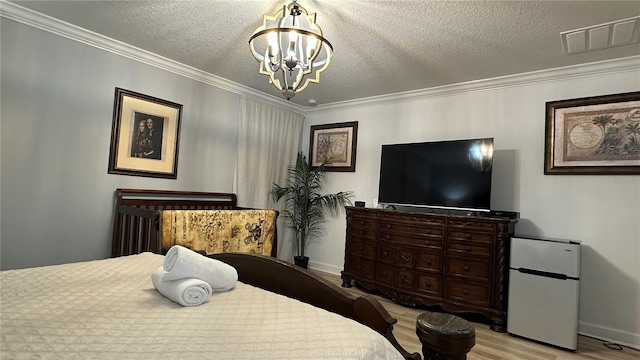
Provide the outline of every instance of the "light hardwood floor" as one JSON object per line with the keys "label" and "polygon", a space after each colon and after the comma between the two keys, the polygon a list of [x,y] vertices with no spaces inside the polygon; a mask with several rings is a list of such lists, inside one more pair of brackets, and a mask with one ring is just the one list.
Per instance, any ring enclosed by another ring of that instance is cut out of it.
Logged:
{"label": "light hardwood floor", "polygon": [[[563,350],[521,338],[505,333],[498,333],[489,329],[489,325],[475,321],[473,322],[476,332],[476,344],[468,355],[468,360],[594,360],[640,360],[640,351],[624,347],[620,350],[613,350],[606,347],[604,341],[583,336],[578,337],[578,351],[572,352]],[[422,354],[421,345],[415,333],[415,324],[417,316],[426,310],[401,306],[381,296],[376,297],[391,315],[399,321],[394,327],[394,333],[399,343],[410,353],[417,352]],[[342,282],[339,276],[317,271],[315,272],[339,286]],[[355,295],[361,295],[366,292],[353,285],[353,287],[344,289]]]}

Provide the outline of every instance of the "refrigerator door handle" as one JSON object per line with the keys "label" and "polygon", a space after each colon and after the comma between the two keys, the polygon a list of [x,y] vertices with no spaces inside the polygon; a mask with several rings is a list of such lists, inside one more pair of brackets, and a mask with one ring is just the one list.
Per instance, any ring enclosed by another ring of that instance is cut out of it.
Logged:
{"label": "refrigerator door handle", "polygon": [[566,274],[562,274],[537,270],[524,268],[520,268],[516,270],[521,273],[547,277],[557,279],[564,280],[568,280],[569,278]]}

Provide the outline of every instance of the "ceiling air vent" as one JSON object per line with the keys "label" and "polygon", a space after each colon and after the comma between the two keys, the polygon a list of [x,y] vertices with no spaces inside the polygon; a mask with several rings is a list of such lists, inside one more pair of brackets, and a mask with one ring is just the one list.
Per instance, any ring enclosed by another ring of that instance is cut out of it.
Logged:
{"label": "ceiling air vent", "polygon": [[562,41],[565,54],[572,54],[638,43],[640,36],[640,16],[616,21],[569,31],[561,32]]}

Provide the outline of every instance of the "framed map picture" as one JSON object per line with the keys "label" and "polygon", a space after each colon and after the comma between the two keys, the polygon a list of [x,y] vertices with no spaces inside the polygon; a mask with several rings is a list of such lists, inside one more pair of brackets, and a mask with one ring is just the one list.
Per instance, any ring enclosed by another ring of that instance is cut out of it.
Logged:
{"label": "framed map picture", "polygon": [[115,94],[113,119],[108,173],[115,174],[176,179],[181,115],[182,105],[127,90],[116,88]]}
{"label": "framed map picture", "polygon": [[315,168],[321,165],[326,161],[325,170],[330,171],[355,172],[358,122],[345,122],[340,123],[311,126],[310,133],[310,140],[309,159],[311,168]]}
{"label": "framed map picture", "polygon": [[575,174],[598,175],[618,174],[623,175],[640,174],[640,92],[620,94],[547,102],[546,107],[545,146],[545,162],[544,173],[548,175],[559,174]]}

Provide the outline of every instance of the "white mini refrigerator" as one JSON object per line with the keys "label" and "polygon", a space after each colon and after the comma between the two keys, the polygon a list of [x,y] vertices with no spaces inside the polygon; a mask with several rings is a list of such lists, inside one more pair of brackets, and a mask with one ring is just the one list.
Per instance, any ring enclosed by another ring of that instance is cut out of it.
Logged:
{"label": "white mini refrigerator", "polygon": [[577,350],[580,259],[580,243],[571,241],[519,238],[512,238],[510,260],[507,323],[507,331],[512,334],[571,350]]}

